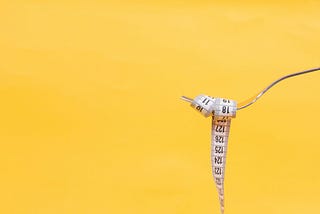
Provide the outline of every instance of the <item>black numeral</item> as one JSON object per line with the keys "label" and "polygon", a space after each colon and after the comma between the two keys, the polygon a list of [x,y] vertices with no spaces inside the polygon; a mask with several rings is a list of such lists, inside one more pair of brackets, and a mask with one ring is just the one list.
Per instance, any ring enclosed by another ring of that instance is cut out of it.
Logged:
{"label": "black numeral", "polygon": [[222,118],[221,120],[217,120],[218,123],[226,123],[228,121],[225,119],[223,120]]}
{"label": "black numeral", "polygon": [[201,102],[204,103],[206,104],[204,105],[208,105],[208,104],[210,101],[211,100],[206,98]]}
{"label": "black numeral", "polygon": [[222,173],[222,169],[218,167],[216,167],[215,170],[215,174],[217,175],[221,175]]}
{"label": "black numeral", "polygon": [[217,185],[221,185],[222,184],[222,180],[218,178],[216,178],[215,181]]}
{"label": "black numeral", "polygon": [[215,157],[215,164],[222,164],[223,162],[223,161],[222,157]]}
{"label": "black numeral", "polygon": [[222,154],[224,151],[224,147],[220,146],[215,146],[215,153],[217,153]]}
{"label": "black numeral", "polygon": [[222,109],[222,113],[230,113],[229,110],[229,106],[223,106]]}
{"label": "black numeral", "polygon": [[223,136],[215,136],[215,141],[219,143],[224,143],[224,139]]}
{"label": "black numeral", "polygon": [[196,109],[197,110],[200,112],[203,110],[203,107],[199,106],[197,106]]}
{"label": "black numeral", "polygon": [[216,127],[215,131],[218,132],[224,132],[225,130],[225,126],[218,126],[220,125],[216,126]]}

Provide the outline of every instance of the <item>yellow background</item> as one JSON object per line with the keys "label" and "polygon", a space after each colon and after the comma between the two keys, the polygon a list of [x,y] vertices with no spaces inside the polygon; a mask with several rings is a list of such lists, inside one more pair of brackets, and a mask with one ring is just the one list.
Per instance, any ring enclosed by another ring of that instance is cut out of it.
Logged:
{"label": "yellow background", "polygon": [[[259,1],[220,1],[161,1],[73,1],[69,0],[41,1],[37,0],[19,1],[1,1],[0,5],[0,146],[0,214],[55,214],[60,213],[83,214],[134,214],[165,213],[170,214],[219,213],[217,194],[211,174],[210,157],[210,119],[204,118],[179,99],[180,95],[195,96],[201,93],[243,101],[280,76],[320,65],[320,1]],[[320,176],[319,111],[320,73],[315,73],[288,80],[275,87],[257,103],[245,110],[239,111],[232,123],[229,145],[225,185],[226,191],[226,214],[320,213]]]}

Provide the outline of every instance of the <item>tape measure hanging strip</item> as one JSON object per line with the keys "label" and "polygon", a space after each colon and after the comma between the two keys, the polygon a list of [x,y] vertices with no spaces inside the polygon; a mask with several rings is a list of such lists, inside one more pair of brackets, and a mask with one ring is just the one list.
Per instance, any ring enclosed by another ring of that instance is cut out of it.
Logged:
{"label": "tape measure hanging strip", "polygon": [[227,150],[228,140],[231,122],[231,118],[236,117],[237,104],[235,101],[227,99],[219,98],[214,98],[209,96],[203,95],[199,95],[191,102],[191,106],[194,108],[206,117],[212,116],[211,156],[212,165],[212,169],[213,175],[218,192],[220,204],[221,213],[224,213],[224,180]]}
{"label": "tape measure hanging strip", "polygon": [[228,141],[229,134],[231,122],[231,120],[229,117],[215,118],[213,115],[212,119],[211,144],[211,152],[212,170],[219,197],[221,213],[224,213],[224,180],[226,160]]}

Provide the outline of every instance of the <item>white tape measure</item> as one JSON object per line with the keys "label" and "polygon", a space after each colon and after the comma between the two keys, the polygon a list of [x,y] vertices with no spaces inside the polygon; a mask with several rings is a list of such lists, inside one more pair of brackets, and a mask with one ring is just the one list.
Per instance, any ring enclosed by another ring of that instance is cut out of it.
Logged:
{"label": "white tape measure", "polygon": [[237,102],[232,100],[221,98],[216,98],[205,95],[200,95],[193,99],[183,96],[182,95],[182,99],[186,101],[191,103],[191,107],[195,109],[200,112],[203,116],[208,117],[212,116],[211,144],[211,151],[212,171],[216,186],[218,191],[219,197],[221,214],[225,213],[224,212],[224,181],[226,161],[227,148],[231,122],[231,118],[235,118],[237,110],[243,109],[251,105],[257,101],[264,93],[279,82],[285,79],[299,75],[308,73],[320,70],[320,68],[312,69],[287,75],[273,82],[263,90],[255,96],[241,104],[240,107],[237,107]]}
{"label": "white tape measure", "polygon": [[191,106],[198,111],[204,116],[207,117],[212,116],[211,145],[211,151],[212,171],[216,186],[219,194],[220,208],[222,214],[224,211],[224,180],[227,150],[229,133],[230,129],[231,119],[236,116],[237,104],[235,101],[227,99],[221,98],[216,98],[205,95],[200,95],[191,101]]}

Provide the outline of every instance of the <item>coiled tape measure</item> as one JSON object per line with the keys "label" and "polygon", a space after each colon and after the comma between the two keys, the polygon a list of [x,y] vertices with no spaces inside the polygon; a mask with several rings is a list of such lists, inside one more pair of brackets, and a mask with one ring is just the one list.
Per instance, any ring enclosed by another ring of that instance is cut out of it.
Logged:
{"label": "coiled tape measure", "polygon": [[316,68],[307,70],[291,74],[284,76],[273,82],[259,93],[255,96],[240,104],[238,108],[237,102],[233,100],[222,98],[218,98],[205,95],[199,95],[193,99],[184,96],[180,97],[187,102],[191,103],[191,107],[200,112],[203,116],[208,117],[212,117],[211,142],[211,153],[212,171],[215,183],[217,188],[220,205],[221,214],[225,213],[224,212],[224,184],[225,170],[227,150],[229,134],[230,131],[231,119],[236,117],[237,110],[243,109],[251,105],[257,101],[262,95],[272,87],[281,81],[285,79],[299,75],[308,73],[320,70],[320,68]]}

